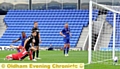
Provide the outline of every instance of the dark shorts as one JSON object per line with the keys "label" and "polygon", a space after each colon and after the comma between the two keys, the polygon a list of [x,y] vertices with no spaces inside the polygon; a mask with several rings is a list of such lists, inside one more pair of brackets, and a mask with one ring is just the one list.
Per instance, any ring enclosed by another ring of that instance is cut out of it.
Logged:
{"label": "dark shorts", "polygon": [[39,43],[35,43],[34,46],[39,46]]}
{"label": "dark shorts", "polygon": [[66,39],[64,39],[64,44],[69,44],[70,43],[70,39],[68,38]]}
{"label": "dark shorts", "polygon": [[30,45],[26,45],[25,50],[29,52],[31,47]]}
{"label": "dark shorts", "polygon": [[35,46],[39,46],[39,39],[35,39],[34,47]]}

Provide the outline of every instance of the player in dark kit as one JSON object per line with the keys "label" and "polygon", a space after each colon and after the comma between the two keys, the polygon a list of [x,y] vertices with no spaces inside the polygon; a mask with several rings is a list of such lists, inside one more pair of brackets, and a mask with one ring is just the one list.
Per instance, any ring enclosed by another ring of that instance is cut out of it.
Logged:
{"label": "player in dark kit", "polygon": [[22,35],[20,35],[20,36],[17,40],[13,40],[13,44],[14,43],[20,40],[22,41],[20,46],[17,48],[16,48],[19,53],[20,51],[20,50],[24,45],[24,43],[27,38],[27,37],[24,31],[22,31]]}
{"label": "player in dark kit", "polygon": [[60,35],[64,37],[63,39],[64,43],[64,55],[66,56],[70,56],[68,54],[70,46],[70,36],[71,38],[70,28],[68,27],[68,23],[66,23],[63,30],[60,32]]}
{"label": "player in dark kit", "polygon": [[40,58],[39,57],[39,41],[41,43],[40,35],[38,27],[38,22],[34,22],[34,28],[33,26],[32,31],[36,31],[37,33],[36,37],[35,35],[35,39],[36,43],[35,41],[34,46],[36,46],[37,49],[36,54],[36,59],[35,58],[35,52],[33,52],[33,59],[35,60],[38,59],[42,59]]}
{"label": "player in dark kit", "polygon": [[[31,57],[30,52],[31,44],[33,48],[34,46],[35,41],[36,31],[32,31],[32,35],[30,36],[25,40],[24,47],[28,54],[27,54],[20,59],[22,60],[29,55],[30,57],[30,61],[32,59],[32,55]],[[35,61],[34,59],[33,61]]]}

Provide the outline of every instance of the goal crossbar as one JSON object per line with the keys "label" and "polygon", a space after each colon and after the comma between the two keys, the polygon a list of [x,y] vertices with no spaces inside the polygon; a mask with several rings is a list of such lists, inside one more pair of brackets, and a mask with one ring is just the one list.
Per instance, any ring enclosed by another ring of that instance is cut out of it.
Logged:
{"label": "goal crossbar", "polygon": [[119,13],[120,15],[120,12],[112,9],[108,7],[106,7],[110,5],[105,6],[107,5],[100,4],[92,1],[91,1],[92,4],[97,5],[103,8],[115,13]]}

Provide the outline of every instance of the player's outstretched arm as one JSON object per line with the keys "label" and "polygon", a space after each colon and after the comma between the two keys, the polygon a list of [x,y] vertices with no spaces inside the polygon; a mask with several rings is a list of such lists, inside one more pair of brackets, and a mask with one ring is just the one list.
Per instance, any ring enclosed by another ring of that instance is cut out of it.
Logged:
{"label": "player's outstretched arm", "polygon": [[10,45],[10,48],[18,48],[12,45]]}
{"label": "player's outstretched arm", "polygon": [[67,37],[61,32],[60,30],[60,35],[64,37]]}
{"label": "player's outstretched arm", "polygon": [[20,40],[20,38],[17,39],[12,41],[14,43]]}

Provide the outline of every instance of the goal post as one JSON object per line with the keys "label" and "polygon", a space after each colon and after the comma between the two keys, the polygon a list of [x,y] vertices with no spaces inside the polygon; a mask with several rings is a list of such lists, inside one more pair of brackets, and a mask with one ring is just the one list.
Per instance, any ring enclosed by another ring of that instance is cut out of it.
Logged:
{"label": "goal post", "polygon": [[115,56],[115,41],[116,29],[116,13],[114,11],[113,16],[114,14],[113,19],[113,47],[112,54],[112,58],[116,57]]}
{"label": "goal post", "polygon": [[91,9],[92,5],[92,1],[90,1],[89,6],[89,41],[88,54],[88,64],[90,64],[92,59],[91,60],[92,54],[91,55],[92,52],[91,50],[92,46],[91,48],[92,44],[92,32],[91,34],[92,30],[92,7]]}
{"label": "goal post", "polygon": [[[112,60],[116,55],[119,59],[120,57],[120,41],[118,37],[120,37],[120,33],[119,31],[120,25],[119,27],[120,18],[120,14],[119,10],[116,9],[120,9],[120,7],[116,6],[112,6],[100,4],[96,3],[92,1],[90,1],[89,4],[89,40],[88,55],[88,61],[89,65],[91,63],[104,62],[108,64],[111,64],[113,61]],[[96,15],[97,12],[97,17]]]}

